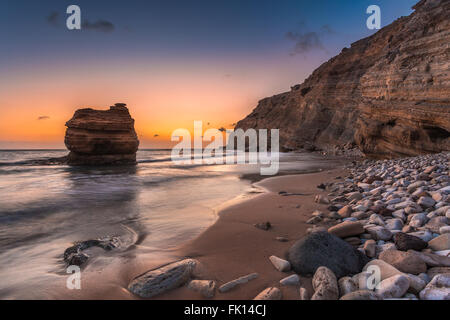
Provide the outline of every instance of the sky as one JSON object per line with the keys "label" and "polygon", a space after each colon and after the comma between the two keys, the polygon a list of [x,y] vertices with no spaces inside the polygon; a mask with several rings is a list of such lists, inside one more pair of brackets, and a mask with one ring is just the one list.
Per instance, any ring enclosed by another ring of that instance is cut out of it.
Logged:
{"label": "sky", "polygon": [[[291,86],[300,83],[320,65],[354,42],[377,31],[366,28],[367,7],[374,4],[380,6],[382,27],[400,17],[413,13],[411,8],[418,0],[192,0],[137,0],[117,1],[95,0],[62,0],[46,1],[1,0],[0,6],[0,149],[64,148],[65,122],[71,118],[75,110],[84,107],[105,109],[117,102],[124,102],[129,107],[142,148],[164,148],[170,146],[170,134],[179,127],[193,131],[193,120],[202,120],[206,128],[230,128],[254,109],[260,99],[289,90]],[[70,30],[66,27],[67,7],[74,3],[81,8],[82,30]]]}

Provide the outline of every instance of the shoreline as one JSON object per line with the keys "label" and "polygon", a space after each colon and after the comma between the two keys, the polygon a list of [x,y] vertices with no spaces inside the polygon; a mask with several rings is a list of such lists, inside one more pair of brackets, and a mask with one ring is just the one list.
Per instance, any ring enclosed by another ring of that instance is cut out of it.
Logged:
{"label": "shoreline", "polygon": [[[289,247],[296,241],[306,235],[307,229],[312,226],[306,223],[314,210],[323,209],[327,206],[314,203],[314,197],[318,194],[326,194],[324,190],[317,189],[317,185],[332,180],[339,176],[344,176],[347,171],[340,166],[338,168],[311,173],[304,173],[265,178],[253,185],[265,191],[261,194],[228,206],[219,211],[217,221],[197,237],[174,251],[175,256],[182,258],[194,258],[200,262],[200,267],[197,275],[199,279],[215,280],[218,286],[229,281],[254,272],[259,274],[258,278],[240,287],[225,293],[217,293],[212,300],[245,300],[252,299],[267,287],[279,285],[279,280],[294,273],[281,273],[275,269],[269,260],[269,256],[274,255],[284,257]],[[173,299],[188,300],[205,299],[201,294],[182,286],[153,298],[157,300],[169,300]],[[300,286],[282,286],[282,291],[284,299],[298,300],[298,290]],[[272,228],[267,231],[256,228],[254,224],[267,221],[272,224]],[[311,287],[310,279],[302,277],[301,284],[307,288]],[[289,241],[283,242],[276,240],[277,237],[285,237]],[[295,195],[284,196],[278,193],[284,191]]]}

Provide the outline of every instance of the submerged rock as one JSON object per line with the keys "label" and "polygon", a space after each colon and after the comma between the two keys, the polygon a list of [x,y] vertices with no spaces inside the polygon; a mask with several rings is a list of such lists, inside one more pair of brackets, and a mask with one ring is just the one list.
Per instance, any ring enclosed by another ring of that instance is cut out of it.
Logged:
{"label": "submerged rock", "polygon": [[132,119],[125,104],[117,103],[108,110],[96,110],[89,108],[77,110],[72,119],[66,123],[67,128],[65,138],[66,147],[70,150],[68,157],[68,165],[103,165],[136,164],[136,154],[139,145],[139,141],[134,128],[134,119]]}
{"label": "submerged rock", "polygon": [[83,251],[93,247],[103,248],[105,251],[109,251],[118,247],[120,243],[120,239],[117,237],[107,237],[102,239],[89,240],[80,242],[77,242],[72,246],[68,248],[64,251],[63,258],[67,265],[74,265],[81,266],[89,259],[89,255],[83,252]]}

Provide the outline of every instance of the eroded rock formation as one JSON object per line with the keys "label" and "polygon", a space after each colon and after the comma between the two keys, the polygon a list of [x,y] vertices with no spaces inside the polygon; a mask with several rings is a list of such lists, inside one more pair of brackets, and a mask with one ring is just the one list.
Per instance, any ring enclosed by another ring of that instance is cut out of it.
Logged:
{"label": "eroded rock formation", "polygon": [[296,149],[317,147],[327,149],[338,147],[357,145],[366,155],[374,155],[386,157],[417,154],[450,150],[450,0],[423,0],[414,6],[415,12],[409,16],[400,18],[372,36],[353,43],[350,48],[344,48],[340,54],[322,65],[302,84],[292,87],[291,91],[261,100],[251,114],[237,124],[237,128],[247,129],[254,128],[280,129],[280,145],[285,149]]}
{"label": "eroded rock formation", "polygon": [[139,142],[134,127],[134,120],[130,115],[126,105],[121,103],[117,103],[108,110],[95,110],[90,108],[80,109],[76,111],[72,119],[66,123],[67,128],[65,138],[65,143],[70,152],[68,159],[68,163],[72,165],[99,165],[122,164],[132,164],[136,163],[136,151],[138,150]]}

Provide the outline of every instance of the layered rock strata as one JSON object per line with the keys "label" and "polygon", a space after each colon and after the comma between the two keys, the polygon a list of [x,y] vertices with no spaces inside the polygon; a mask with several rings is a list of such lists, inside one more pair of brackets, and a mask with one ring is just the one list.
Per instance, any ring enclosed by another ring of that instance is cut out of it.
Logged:
{"label": "layered rock strata", "polygon": [[409,16],[400,18],[370,37],[357,41],[314,71],[302,84],[292,87],[291,91],[261,100],[252,113],[238,123],[236,128],[280,129],[280,145],[286,150],[322,148],[326,149],[358,147],[364,154],[385,157],[412,155],[450,150],[450,0],[422,0],[414,6],[415,12]]}
{"label": "layered rock strata", "polygon": [[73,165],[105,165],[132,164],[136,163],[136,154],[139,145],[139,141],[134,128],[134,120],[131,116],[125,104],[117,103],[108,110],[95,110],[90,108],[80,109],[76,111],[72,119],[66,123],[67,128],[65,138],[65,145],[70,151],[68,158],[68,164]]}

